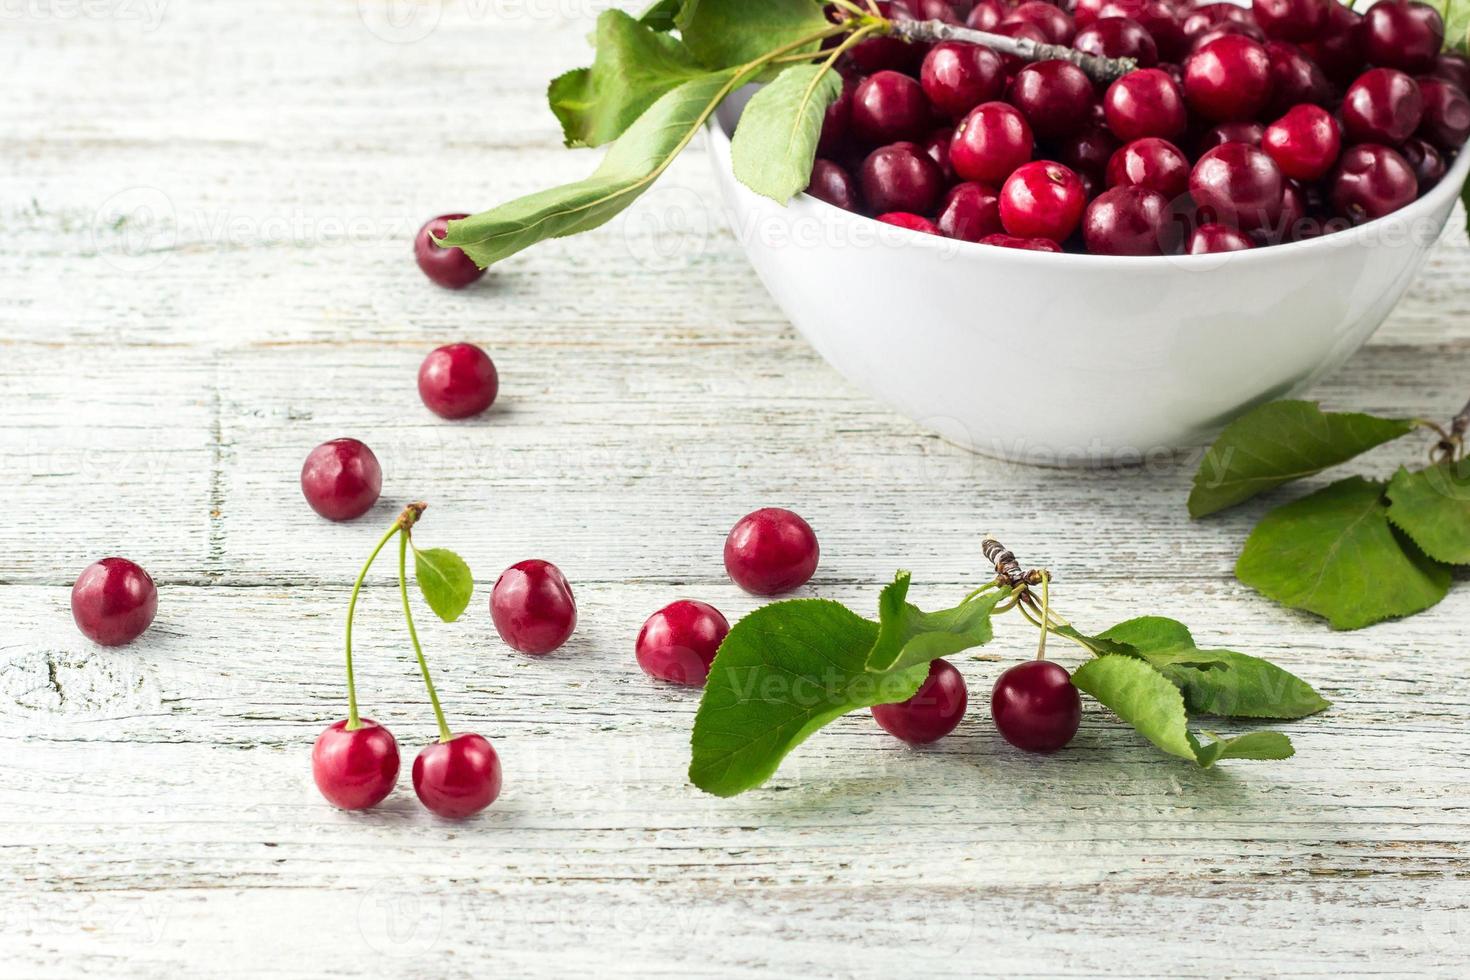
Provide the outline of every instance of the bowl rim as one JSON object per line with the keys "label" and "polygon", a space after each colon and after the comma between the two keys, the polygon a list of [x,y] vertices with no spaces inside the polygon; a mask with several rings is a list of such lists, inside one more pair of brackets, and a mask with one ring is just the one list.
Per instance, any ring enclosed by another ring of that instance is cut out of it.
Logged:
{"label": "bowl rim", "polygon": [[[1150,256],[1119,256],[1069,252],[1045,252],[994,246],[936,235],[891,225],[880,240],[890,245],[912,245],[943,251],[952,259],[956,253],[1012,259],[1054,269],[1061,265],[1082,265],[1096,269],[1114,264],[1140,272],[1147,269],[1200,267],[1201,272],[1227,261],[1233,265],[1267,261],[1316,250],[1328,251],[1366,244],[1386,222],[1402,223],[1424,217],[1444,203],[1458,197],[1470,171],[1470,140],[1458,153],[1453,165],[1432,189],[1398,211],[1339,232],[1299,241],[1224,253],[1186,254]],[[876,223],[876,219],[829,204],[801,191],[783,206],[746,188],[733,174],[731,138],[722,121],[723,113],[712,113],[704,125],[722,173],[740,189],[763,203],[792,213],[794,218],[808,215],[831,222],[863,222]],[[1432,241],[1424,243],[1427,251],[1443,233],[1442,225]]]}

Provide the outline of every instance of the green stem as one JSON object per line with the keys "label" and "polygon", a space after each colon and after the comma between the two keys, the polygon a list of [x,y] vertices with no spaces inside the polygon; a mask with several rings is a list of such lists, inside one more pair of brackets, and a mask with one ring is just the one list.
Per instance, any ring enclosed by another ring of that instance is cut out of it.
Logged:
{"label": "green stem", "polygon": [[1047,636],[1050,630],[1049,625],[1050,614],[1049,599],[1049,576],[1048,572],[1042,572],[1041,580],[1042,598],[1041,618],[1038,648],[1036,658],[1044,661]]}
{"label": "green stem", "polygon": [[351,731],[361,727],[359,711],[355,687],[352,650],[352,631],[356,604],[366,575],[378,555],[388,542],[402,527],[397,520],[377,544],[359,573],[353,587],[348,608],[345,632],[345,656],[349,710],[346,730]]}
{"label": "green stem", "polygon": [[411,612],[406,576],[406,561],[409,539],[409,535],[406,529],[399,547],[399,581],[403,607],[409,633],[436,718],[440,734],[440,742],[449,742],[453,737],[446,720],[430,675],[429,669],[418,638]]}

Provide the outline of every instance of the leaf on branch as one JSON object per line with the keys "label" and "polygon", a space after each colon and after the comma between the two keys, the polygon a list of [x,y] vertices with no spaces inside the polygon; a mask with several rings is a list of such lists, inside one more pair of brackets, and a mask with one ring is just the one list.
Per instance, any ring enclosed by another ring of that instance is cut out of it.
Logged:
{"label": "leaf on branch", "polygon": [[732,140],[731,152],[734,175],[747,187],[783,205],[809,184],[826,110],[841,94],[843,83],[842,76],[822,65],[795,65],[784,70],[776,79],[753,96],[743,112]]}
{"label": "leaf on branch", "polygon": [[601,226],[622,211],[644,192],[684,147],[726,94],[741,80],[728,72],[689,80],[663,95],[613,142],[600,166],[585,180],[538,192],[464,219],[450,222],[442,244],[461,248],[482,268],[545,239],[567,236]]}
{"label": "leaf on branch", "polygon": [[1187,504],[1192,517],[1198,518],[1231,507],[1265,491],[1297,479],[1308,477],[1412,431],[1415,425],[1409,420],[1383,418],[1360,413],[1326,413],[1316,403],[1290,400],[1269,403],[1251,411],[1229,424],[1203,457]]}
{"label": "leaf on branch", "polygon": [[1323,616],[1336,629],[1357,629],[1386,619],[1409,615],[1434,605],[1446,596],[1450,582],[1449,569],[1423,555],[1415,545],[1395,532],[1389,522],[1383,484],[1352,476],[1296,501],[1276,508],[1265,516],[1249,537],[1235,568],[1238,580],[1282,604]]}
{"label": "leaf on branch", "polygon": [[[686,46],[708,68],[728,68],[750,63],[773,51],[829,26],[820,4],[809,0],[686,0],[674,19]],[[806,49],[815,52],[819,42],[814,42]]]}
{"label": "leaf on branch", "polygon": [[1461,565],[1470,564],[1470,457],[1458,461],[1438,464],[1416,472],[1401,468],[1390,482],[1387,493],[1390,503],[1388,519],[1410,538],[1428,557],[1444,563]]}
{"label": "leaf on branch", "polygon": [[638,21],[651,29],[664,33],[674,30],[676,26],[676,19],[685,0],[654,0],[639,16]]}
{"label": "leaf on branch", "polygon": [[1200,650],[1184,624],[1162,617],[1143,617],[1119,624],[1101,634],[1105,638],[1126,643],[1180,689],[1188,713],[1232,717],[1292,719],[1309,716],[1330,706],[1309,684],[1287,671],[1263,659],[1228,650]]}
{"label": "leaf on branch", "polygon": [[913,695],[928,675],[928,663],[878,674],[865,669],[869,653],[878,637],[879,627],[833,601],[814,599],[780,601],[760,608],[740,620],[725,638],[710,670],[693,728],[689,779],[702,790],[720,796],[731,796],[759,785],[775,772],[783,758],[812,733],[843,714],[871,705],[905,700]]}
{"label": "leaf on branch", "polygon": [[1118,655],[1104,655],[1081,665],[1072,674],[1073,686],[1095,698],[1163,751],[1207,768],[1223,758],[1275,759],[1291,755],[1290,743],[1286,736],[1272,732],[1255,732],[1233,739],[1217,740],[1205,746],[1188,730],[1185,703],[1179,690],[1163,673],[1141,658]]}
{"label": "leaf on branch", "polygon": [[599,17],[595,39],[595,64],[563,74],[550,83],[547,100],[562,126],[566,146],[599,146],[617,138],[659,98],[682,83],[709,74],[679,40],[633,18],[620,10],[607,10]]}
{"label": "leaf on branch", "polygon": [[985,644],[993,638],[991,614],[997,604],[1011,594],[1008,589],[985,593],[950,609],[928,613],[905,601],[911,580],[909,572],[900,571],[893,582],[884,588],[879,599],[879,633],[865,661],[868,671],[884,672],[928,663],[932,660]]}
{"label": "leaf on branch", "polygon": [[473,591],[473,579],[469,567],[457,554],[446,549],[420,549],[414,548],[415,576],[421,592],[431,609],[445,622],[453,622],[462,614],[469,604]]}

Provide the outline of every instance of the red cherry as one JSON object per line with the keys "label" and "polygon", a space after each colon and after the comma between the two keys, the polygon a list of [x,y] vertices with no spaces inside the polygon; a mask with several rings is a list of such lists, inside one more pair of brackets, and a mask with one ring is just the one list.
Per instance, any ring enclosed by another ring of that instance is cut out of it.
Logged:
{"label": "red cherry", "polygon": [[446,288],[457,289],[467,286],[480,278],[485,273],[462,249],[455,247],[442,247],[435,243],[446,234],[448,221],[466,218],[468,214],[456,213],[443,215],[431,219],[420,228],[414,239],[414,254],[418,265],[428,278],[435,283]]}
{"label": "red cherry", "polygon": [[790,591],[806,583],[813,575],[818,565],[820,552],[817,539],[810,525],[795,512],[773,507],[754,511],[739,520],[728,534],[724,547],[724,565],[732,580],[745,591],[759,595],[773,595]]}
{"label": "red cherry", "polygon": [[931,125],[931,109],[920,83],[908,76],[892,70],[878,72],[862,80],[853,92],[850,122],[854,135],[868,146],[919,138]]}
{"label": "red cherry", "polygon": [[560,647],[574,632],[577,620],[576,604],[570,586],[562,572],[552,563],[538,559],[529,559],[515,564],[503,572],[492,589],[490,609],[497,632],[508,645],[519,652],[534,655],[546,654]]}
{"label": "red cherry", "polygon": [[1344,132],[1350,142],[1399,143],[1415,132],[1423,116],[1423,99],[1421,89],[1415,81],[1404,73],[1391,68],[1375,68],[1363,73],[1347,89],[1341,109]]}
{"label": "red cherry", "polygon": [[730,629],[728,621],[717,609],[706,603],[693,600],[679,600],[654,613],[643,625],[636,640],[635,653],[640,667],[652,677],[671,682],[695,686],[703,685],[720,646]]}
{"label": "red cherry", "polygon": [[1360,144],[1345,149],[1330,183],[1330,199],[1335,212],[1356,224],[1382,217],[1412,202],[1418,194],[1417,177],[1412,167],[1398,152],[1386,146],[1371,144]]}
{"label": "red cherry", "polygon": [[930,662],[928,676],[912,697],[902,702],[875,705],[870,708],[874,720],[888,733],[910,744],[929,744],[951,733],[963,718],[968,702],[967,690],[962,674],[948,662],[937,659]]}
{"label": "red cherry", "polygon": [[1251,249],[1255,245],[1250,236],[1232,227],[1218,224],[1205,224],[1196,228],[1191,235],[1185,251],[1190,255],[1219,253]]}
{"label": "red cherry", "polygon": [[1214,221],[1232,224],[1247,232],[1280,220],[1285,178],[1271,157],[1261,150],[1244,143],[1227,143],[1207,152],[1197,162],[1190,176],[1190,192],[1196,204]]}
{"label": "red cherry", "polygon": [[974,108],[957,127],[950,148],[950,161],[956,175],[965,180],[978,181],[998,186],[1018,167],[1030,159],[1034,146],[1034,138],[1030,127],[1024,116],[1011,105],[1001,102],[988,102]]}
{"label": "red cherry", "polygon": [[1265,106],[1271,94],[1271,59],[1262,45],[1248,38],[1236,35],[1228,35],[1213,40],[1196,49],[1184,64],[1183,89],[1190,108],[1200,115],[1213,121],[1248,120]]}
{"label": "red cherry", "polygon": [[354,519],[368,512],[378,500],[382,483],[382,470],[377,458],[365,444],[353,438],[338,438],[319,445],[310,452],[303,465],[300,480],[304,496],[314,511],[321,516],[332,521],[344,521]]}
{"label": "red cherry", "polygon": [[[846,56],[859,71],[869,73],[890,69],[905,70],[918,63],[924,53],[922,46],[910,44],[894,36],[888,35],[869,38],[850,48]],[[900,19],[913,19],[912,11],[906,4],[882,0],[877,5],[879,16],[889,20]]]}
{"label": "red cherry", "polygon": [[361,718],[357,729],[347,730],[348,719],[337,721],[322,731],[314,743],[311,756],[313,778],[320,792],[332,805],[345,810],[368,809],[385,799],[395,786],[400,766],[398,746],[391,732],[371,719]]}
{"label": "red cherry", "polygon": [[1174,250],[1178,235],[1174,228],[1170,199],[1158,191],[1139,185],[1126,185],[1111,188],[1100,195],[1088,205],[1082,224],[1083,237],[1088,252],[1095,254],[1140,256],[1166,254]]}
{"label": "red cherry", "polygon": [[840,90],[838,98],[832,102],[824,112],[823,124],[819,137],[817,152],[823,156],[831,156],[837,154],[845,145],[850,128],[853,91],[855,87],[854,83],[845,82]]}
{"label": "red cherry", "polygon": [[900,142],[881,147],[869,154],[862,164],[860,175],[862,197],[873,211],[878,213],[905,212],[921,214],[930,212],[943,190],[944,180],[941,168],[919,145],[909,142]]}
{"label": "red cherry", "polygon": [[1127,141],[1152,135],[1172,139],[1184,132],[1187,124],[1187,116],[1182,93],[1178,85],[1168,73],[1160,69],[1148,68],[1131,72],[1114,81],[1106,91],[1103,101],[1108,126],[1118,138]]}
{"label": "red cherry", "polygon": [[885,224],[931,235],[941,235],[938,227],[931,221],[923,216],[905,212],[889,212],[875,216],[875,220]]}
{"label": "red cherry", "polygon": [[1023,238],[1006,234],[994,234],[983,237],[978,244],[1022,250],[1058,253],[1064,251],[1058,243],[1044,238]]}
{"label": "red cherry", "polygon": [[1419,192],[1422,193],[1437,184],[1447,172],[1447,166],[1444,157],[1434,146],[1419,138],[1410,138],[1401,145],[1400,152],[1415,172]]}
{"label": "red cherry", "polygon": [[1002,20],[1002,24],[1027,24],[1035,27],[1051,44],[1069,45],[1075,34],[1075,24],[1071,16],[1057,6],[1044,0],[1028,0],[1016,7]]}
{"label": "red cherry", "polygon": [[434,413],[446,419],[462,419],[482,413],[493,403],[498,392],[498,374],[492,361],[482,349],[470,343],[456,343],[437,348],[424,359],[418,373],[418,388],[422,401]]}
{"label": "red cherry", "polygon": [[1271,41],[1264,46],[1270,61],[1271,94],[1267,109],[1270,115],[1279,116],[1297,104],[1306,103],[1327,106],[1333,99],[1332,86],[1320,67],[1299,46],[1279,41]]}
{"label": "red cherry", "polygon": [[977,0],[966,18],[966,26],[975,30],[993,32],[1005,16],[1010,12],[1011,6],[1006,0]]}
{"label": "red cherry", "polygon": [[1255,20],[1268,37],[1297,42],[1311,40],[1319,35],[1327,20],[1327,4],[1338,0],[1253,0],[1250,8]]}
{"label": "red cherry", "polygon": [[1120,145],[1105,126],[1093,124],[1059,144],[1057,154],[1059,161],[1072,169],[1081,176],[1101,177],[1104,173],[1108,162]]}
{"label": "red cherry", "polygon": [[1064,60],[1049,60],[1029,64],[1016,73],[1011,83],[1007,100],[1024,114],[1035,136],[1050,139],[1064,137],[1077,132],[1091,117],[1096,100],[1092,82],[1080,68]]}
{"label": "red cherry", "polygon": [[1189,41],[1184,33],[1175,4],[1170,0],[1122,0],[1122,2],[1110,2],[1103,5],[1099,12],[1100,17],[1122,16],[1136,21],[1147,31],[1156,44],[1160,58],[1165,61],[1178,62],[1188,51]]}
{"label": "red cherry", "polygon": [[1187,190],[1191,167],[1188,159],[1182,151],[1171,142],[1157,137],[1147,137],[1127,143],[1112,155],[1106,169],[1106,182],[1108,187],[1135,185],[1158,191],[1171,201],[1181,197]]}
{"label": "red cherry", "polygon": [[861,199],[857,184],[851,174],[839,165],[829,160],[818,158],[814,161],[811,178],[806,193],[829,204],[851,211],[859,211],[861,207]]}
{"label": "red cherry", "polygon": [[1314,105],[1302,104],[1294,107],[1265,130],[1262,146],[1286,176],[1301,180],[1314,181],[1328,172],[1336,161],[1341,147],[1341,134],[1337,122],[1326,110]]}
{"label": "red cherry", "polygon": [[1346,85],[1362,71],[1366,61],[1364,46],[1362,16],[1341,2],[1330,2],[1323,32],[1317,40],[1308,42],[1303,46],[1307,53],[1322,69],[1328,78],[1340,85]]}
{"label": "red cherry", "polygon": [[936,222],[940,233],[951,238],[973,242],[1001,231],[998,193],[992,186],[976,182],[962,182],[952,187],[945,197]]}
{"label": "red cherry", "polygon": [[1061,164],[1049,161],[1035,161],[1022,165],[1005,181],[1000,193],[999,207],[1001,220],[1007,233],[1022,238],[1045,238],[1059,242],[1065,240],[1077,227],[1086,204],[1086,195],[1077,175]]}
{"label": "red cherry", "polygon": [[1438,78],[1423,78],[1418,81],[1423,100],[1423,112],[1417,134],[1438,148],[1448,152],[1458,151],[1470,136],[1470,98],[1456,85]]}
{"label": "red cherry", "polygon": [[142,567],[126,558],[108,557],[90,564],[77,578],[71,591],[71,608],[75,623],[81,632],[94,642],[104,646],[120,646],[132,642],[146,630],[155,617],[157,606],[157,589],[152,579]]}
{"label": "red cherry", "polygon": [[1152,67],[1158,63],[1159,57],[1157,44],[1151,34],[1136,21],[1128,17],[1110,16],[1097,19],[1077,32],[1072,45],[1075,49],[1102,57],[1113,58],[1127,57],[1135,59],[1139,67]]}
{"label": "red cherry", "polygon": [[1070,741],[1080,726],[1081,712],[1080,696],[1065,668],[1050,661],[1034,660],[1011,667],[999,676],[992,691],[991,714],[998,730],[1010,744],[1025,751],[1050,752],[1060,749]]}
{"label": "red cherry", "polygon": [[423,748],[416,758],[412,770],[414,789],[423,805],[436,815],[450,819],[463,819],[474,815],[492,804],[499,795],[502,785],[502,770],[497,754],[489,741],[477,733],[455,734],[449,742],[433,742]]}
{"label": "red cherry", "polygon": [[1455,52],[1443,52],[1436,56],[1435,62],[1429,72],[1431,76],[1443,79],[1452,83],[1465,93],[1470,94],[1470,58]]}
{"label": "red cherry", "polygon": [[925,153],[939,166],[945,184],[953,183],[955,176],[949,158],[949,147],[953,137],[953,129],[949,127],[941,127],[934,131],[920,144]]}
{"label": "red cherry", "polygon": [[1406,72],[1427,71],[1432,67],[1444,41],[1444,24],[1439,12],[1428,4],[1396,0],[1385,0],[1370,7],[1363,15],[1363,45],[1368,61],[1376,65],[1400,69]]}
{"label": "red cherry", "polygon": [[1219,145],[1229,142],[1242,142],[1254,146],[1260,146],[1264,133],[1264,127],[1261,123],[1236,121],[1218,124],[1203,133],[1198,140],[1195,147],[1196,155],[1200,156]]}
{"label": "red cherry", "polygon": [[924,58],[920,75],[923,91],[936,111],[957,119],[979,104],[997,99],[1005,89],[1005,73],[1000,57],[988,47],[954,42],[944,42],[934,46]]}

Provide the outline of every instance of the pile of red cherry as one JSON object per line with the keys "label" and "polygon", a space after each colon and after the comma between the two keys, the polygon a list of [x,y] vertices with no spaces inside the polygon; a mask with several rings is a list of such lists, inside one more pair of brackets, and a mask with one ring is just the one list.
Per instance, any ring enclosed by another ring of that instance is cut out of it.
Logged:
{"label": "pile of red cherry", "polygon": [[1383,0],[1361,15],[1335,0],[1255,0],[1253,8],[1194,0],[1076,0],[1073,8],[1038,0],[909,0],[878,4],[885,17],[962,22],[973,29],[1064,45],[1099,56],[1134,58],[1140,67],[1106,86],[1095,85],[1079,67],[1060,59],[1026,64],[986,47],[954,42],[915,46],[889,35],[862,40],[840,57],[845,89],[826,115],[808,193],[828,203],[912,230],[1012,248],[1117,255],[1198,254],[1286,243],[1341,230],[1401,209],[1441,179],[1470,133],[1470,59],[1441,51],[1445,29],[1439,13],[1423,3]]}

